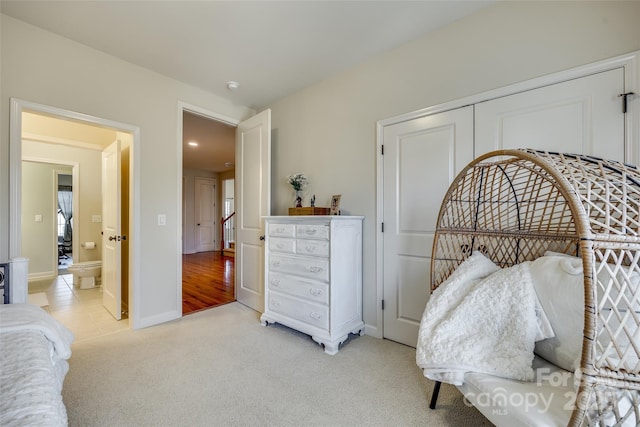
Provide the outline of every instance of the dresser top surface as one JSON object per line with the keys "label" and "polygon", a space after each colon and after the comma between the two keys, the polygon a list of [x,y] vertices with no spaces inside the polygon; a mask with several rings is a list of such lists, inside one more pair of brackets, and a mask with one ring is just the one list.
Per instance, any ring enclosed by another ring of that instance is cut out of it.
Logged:
{"label": "dresser top surface", "polygon": [[332,220],[340,221],[338,220],[363,220],[364,216],[338,215],[284,215],[280,216],[265,216],[261,218],[268,220],[276,220],[291,221],[293,222],[298,221],[319,220],[323,221]]}

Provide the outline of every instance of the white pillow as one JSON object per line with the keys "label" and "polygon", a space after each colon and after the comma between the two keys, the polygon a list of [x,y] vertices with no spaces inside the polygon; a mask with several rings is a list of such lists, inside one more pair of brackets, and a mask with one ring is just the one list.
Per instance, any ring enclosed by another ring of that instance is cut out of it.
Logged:
{"label": "white pillow", "polygon": [[537,324],[537,328],[535,342],[554,337],[555,333],[552,326],[536,293],[535,294],[535,309]]}
{"label": "white pillow", "polygon": [[533,283],[540,302],[555,333],[555,337],[536,342],[535,353],[552,363],[568,371],[575,371],[579,366],[581,356],[584,322],[584,284],[582,262],[580,258],[568,256],[544,256],[530,262],[530,270]]}
{"label": "white pillow", "polygon": [[[620,301],[632,301],[634,296],[640,291],[640,273],[629,266],[623,267],[616,270],[615,264],[607,264],[605,265],[597,265],[596,269],[597,279],[605,288],[611,280],[614,280],[622,286],[622,292],[627,296]],[[634,320],[632,316],[625,316],[625,324],[626,334],[620,334],[617,336],[616,343],[620,350],[613,348],[611,344],[611,338],[608,332],[604,331],[598,338],[599,345],[606,354],[607,358],[613,360],[612,364],[617,365],[616,359],[619,352],[627,355],[625,363],[627,363],[627,369],[633,369],[637,364],[638,358],[634,357],[632,353],[627,353],[625,348],[631,344],[631,339],[635,339],[640,336],[640,329]],[[603,311],[611,310],[612,303],[616,301],[620,298],[620,289],[615,285],[610,288],[608,295],[608,299],[602,304],[604,296],[600,287],[597,288],[597,292],[598,304]],[[616,316],[603,313],[608,319],[608,328],[613,331],[617,331],[620,327],[619,319]],[[548,251],[544,255],[562,256],[579,259],[567,254]],[[622,302],[620,308],[623,311],[629,308]],[[611,276],[611,271],[616,271],[615,277]]]}

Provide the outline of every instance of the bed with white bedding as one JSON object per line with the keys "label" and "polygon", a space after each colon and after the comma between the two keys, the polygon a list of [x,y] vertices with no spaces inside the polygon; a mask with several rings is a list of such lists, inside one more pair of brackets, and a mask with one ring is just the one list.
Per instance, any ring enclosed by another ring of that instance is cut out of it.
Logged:
{"label": "bed with white bedding", "polygon": [[0,304],[0,425],[4,427],[19,426],[67,426],[67,415],[61,394],[64,378],[69,368],[67,360],[71,355],[71,344],[73,340],[73,334],[39,307],[28,304]]}

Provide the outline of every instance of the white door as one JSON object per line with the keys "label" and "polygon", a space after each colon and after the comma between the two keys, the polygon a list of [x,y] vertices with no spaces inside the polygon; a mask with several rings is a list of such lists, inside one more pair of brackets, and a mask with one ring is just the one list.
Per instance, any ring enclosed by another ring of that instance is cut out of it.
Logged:
{"label": "white door", "polygon": [[235,260],[236,300],[260,312],[264,311],[264,222],[262,217],[270,215],[271,116],[270,110],[266,110],[237,125],[236,139],[236,256]]}
{"label": "white door", "polygon": [[622,111],[622,100],[618,95],[624,92],[624,70],[619,68],[612,70],[496,99],[476,105],[476,156],[497,149],[531,148],[549,151],[585,154],[625,162],[625,148],[624,115]]}
{"label": "white door", "polygon": [[214,251],[216,247],[215,242],[216,223],[215,212],[216,188],[216,180],[211,178],[195,177],[195,200],[196,222],[196,252]]}
{"label": "white door", "polygon": [[120,141],[116,141],[103,151],[102,156],[102,228],[103,232],[102,241],[102,279],[103,301],[104,306],[117,320],[121,319],[121,240],[121,174]]}
{"label": "white door", "polygon": [[433,238],[441,201],[450,184],[461,169],[473,159],[473,107],[469,106],[384,127],[384,153],[383,157],[384,177],[383,285],[384,289],[383,337],[416,347],[419,324],[430,294],[430,267]]}

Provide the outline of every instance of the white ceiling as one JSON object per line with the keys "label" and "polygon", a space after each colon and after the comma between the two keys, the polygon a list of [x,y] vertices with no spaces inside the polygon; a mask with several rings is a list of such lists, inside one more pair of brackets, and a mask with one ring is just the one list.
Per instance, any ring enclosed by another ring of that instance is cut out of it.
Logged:
{"label": "white ceiling", "polygon": [[[1,0],[0,12],[175,79],[209,91],[236,104],[260,110],[274,102],[314,83],[331,77],[353,66],[479,10],[491,4],[495,0],[401,1],[316,1],[310,0],[276,1],[166,1],[105,1],[83,0],[63,1]],[[234,92],[227,90],[226,83],[232,80],[239,82],[240,88]]]}

